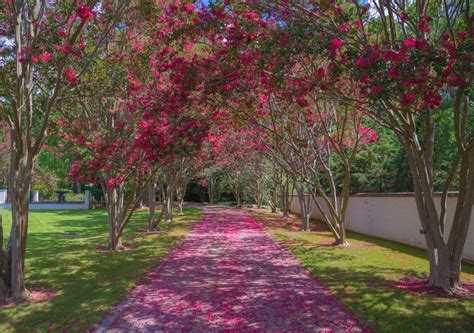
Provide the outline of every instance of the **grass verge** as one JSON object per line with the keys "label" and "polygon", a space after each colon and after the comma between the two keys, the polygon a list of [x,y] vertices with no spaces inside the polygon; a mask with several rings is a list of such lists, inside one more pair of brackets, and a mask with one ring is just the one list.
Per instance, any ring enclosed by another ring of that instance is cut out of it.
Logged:
{"label": "grass verge", "polygon": [[[313,221],[312,226],[315,232],[302,232],[298,230],[299,221],[281,221],[280,216],[259,210],[255,215],[286,249],[291,251],[302,264],[324,284],[356,316],[367,326],[376,332],[474,332],[474,300],[437,297],[398,289],[393,283],[404,277],[426,277],[429,269],[426,251],[389,241],[350,232],[348,234],[349,242],[354,246],[346,248],[327,246],[333,239],[323,226]],[[463,281],[474,282],[474,266],[464,263],[462,277]]]}
{"label": "grass verge", "polygon": [[[183,239],[192,226],[203,215],[201,209],[185,209],[185,216],[176,216],[173,223],[162,222],[160,231],[155,233],[146,233],[142,231],[146,225],[147,212],[138,211],[135,213],[125,231],[124,243],[131,246],[131,250],[113,253],[98,250],[98,246],[107,245],[107,219],[105,210],[77,211],[31,211],[27,249],[27,283],[30,288],[42,287],[56,292],[57,296],[47,301],[0,308],[0,332],[19,331],[65,331],[86,332],[97,322],[117,303],[126,296],[127,292],[146,271],[157,265],[166,253],[176,244]],[[9,211],[1,211],[4,222],[4,230],[9,232],[10,220]]]}

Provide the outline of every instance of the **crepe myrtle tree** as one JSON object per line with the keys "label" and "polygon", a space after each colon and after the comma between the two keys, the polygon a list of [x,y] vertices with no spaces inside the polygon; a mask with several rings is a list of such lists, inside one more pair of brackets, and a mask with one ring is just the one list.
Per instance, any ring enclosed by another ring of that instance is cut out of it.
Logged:
{"label": "crepe myrtle tree", "polygon": [[[165,165],[160,168],[158,179],[158,185],[160,189],[163,202],[161,203],[163,204],[162,211],[165,218],[166,222],[173,222],[173,204],[176,192],[177,182],[178,184],[180,170],[178,170],[180,162],[180,160],[173,159],[172,161],[167,161]],[[158,225],[159,221],[158,219],[155,226]]]}
{"label": "crepe myrtle tree", "polygon": [[176,195],[178,207],[178,215],[184,215],[183,207],[184,205],[184,200],[187,190],[189,184],[202,170],[208,163],[207,162],[200,152],[194,155],[196,156],[185,157],[181,159],[179,177],[176,187]]}
{"label": "crepe myrtle tree", "polygon": [[270,169],[268,175],[267,175],[269,187],[268,196],[268,204],[270,205],[272,213],[276,213],[278,208],[279,200],[279,195],[278,195],[282,180],[283,179],[282,174],[283,174],[281,169],[277,162],[270,158]]}
{"label": "crepe myrtle tree", "polygon": [[[275,170],[273,170],[273,176],[271,176],[272,181],[276,181],[277,187],[282,187],[281,180],[277,179],[284,179],[283,175],[292,180],[293,184],[293,190],[288,194],[287,205],[286,209],[282,209],[284,217],[289,217],[290,205],[295,191],[296,191],[300,209],[301,231],[310,231],[310,219],[313,208],[313,198],[310,194],[309,185],[303,180],[311,177],[303,174],[306,170],[300,167],[299,157],[294,154],[285,143],[283,143],[275,136],[270,133],[264,143],[268,149],[267,152],[268,158],[273,161]],[[275,212],[274,206],[271,203],[272,212]]]}
{"label": "crepe myrtle tree", "polygon": [[[357,154],[364,145],[376,141],[376,135],[372,130],[363,126],[363,114],[349,107],[319,98],[319,94],[311,92],[296,97],[285,93],[279,94],[273,88],[273,93],[266,99],[266,103],[261,105],[265,110],[259,112],[265,116],[259,118],[255,117],[255,124],[268,133],[266,142],[273,157],[276,161],[296,183],[300,203],[303,209],[302,230],[309,230],[309,218],[312,210],[311,201],[303,195],[306,190],[334,236],[336,245],[348,245],[345,231],[347,206],[348,206],[352,164]],[[342,181],[339,183],[334,173],[334,164],[336,158],[342,162],[344,173]],[[302,86],[297,89],[300,94]]]}
{"label": "crepe myrtle tree", "polygon": [[[234,126],[236,127],[223,129],[213,137],[212,144],[208,149],[211,149],[214,154],[212,164],[215,168],[218,167],[222,173],[220,183],[231,191],[238,207],[242,205],[244,197],[245,188],[249,187],[249,176],[252,183],[256,181],[253,177],[262,173],[254,168],[261,168],[261,155],[263,147],[254,130],[243,127]],[[263,193],[257,195],[257,197],[262,197]],[[263,191],[263,187],[257,190]]]}
{"label": "crepe myrtle tree", "polygon": [[[159,188],[163,202],[162,210],[158,219],[152,225],[154,229],[160,222],[162,217],[165,216],[167,222],[173,221],[173,203],[175,198],[176,198],[178,209],[178,215],[184,215],[183,206],[184,208],[184,199],[189,182],[200,172],[203,165],[202,154],[196,145],[197,150],[193,152],[189,152],[181,156],[176,156],[169,160],[162,166],[158,172],[157,183],[157,188]],[[156,192],[154,192],[154,196],[156,196]]]}
{"label": "crepe myrtle tree", "polygon": [[70,99],[61,104],[62,119],[58,122],[60,135],[71,146],[76,158],[70,174],[74,181],[99,183],[103,191],[107,208],[109,237],[108,250],[123,250],[122,238],[124,230],[134,211],[140,204],[146,188],[154,181],[157,165],[145,159],[145,152],[135,145],[139,125],[143,120],[142,108],[136,106],[142,102],[136,92],[139,78],[145,80],[149,78],[149,58],[151,52],[143,47],[142,43],[146,42],[146,28],[140,33],[136,33],[136,27],[146,23],[134,8],[123,17],[121,29],[106,37],[106,49],[92,63],[88,72],[84,74],[82,82],[77,83]]}
{"label": "crepe myrtle tree", "polygon": [[206,187],[210,206],[214,204],[219,200],[221,193],[221,189],[222,189],[219,185],[221,179],[223,175],[222,169],[218,166],[211,165],[208,166],[199,174],[200,180],[199,184],[205,189]]}
{"label": "crepe myrtle tree", "polygon": [[[420,0],[402,2],[393,0],[367,2],[337,1],[329,3],[253,1],[242,3],[239,11],[251,16],[255,22],[265,20],[268,24],[265,33],[254,34],[254,44],[258,45],[259,58],[267,54],[266,66],[276,61],[285,75],[297,60],[306,70],[300,71],[296,78],[325,92],[327,96],[342,99],[394,132],[406,154],[410,171],[423,235],[427,244],[430,267],[428,286],[438,287],[450,294],[463,287],[460,280],[462,254],[468,231],[474,198],[473,181],[474,135],[470,102],[472,94],[473,14],[470,1],[441,2]],[[438,178],[433,165],[437,143],[437,110],[444,99],[453,99],[454,103],[450,114],[457,158],[453,159],[448,175],[443,181]],[[452,183],[460,184],[452,223],[447,222],[447,196]],[[436,205],[434,185],[442,183],[441,206]],[[248,19],[246,31],[250,31],[261,23],[250,24]],[[265,69],[275,75],[274,67]]]}
{"label": "crepe myrtle tree", "polygon": [[[184,215],[183,208],[184,202],[184,198],[188,184],[197,174],[200,170],[201,162],[200,152],[198,150],[192,153],[189,153],[184,156],[176,156],[166,162],[159,171],[158,182],[158,186],[161,192],[161,196],[163,200],[163,207],[161,216],[165,216],[167,222],[173,221],[173,203],[175,198],[176,198],[178,209],[178,215]],[[156,224],[157,225],[159,223],[159,219]]]}
{"label": "crepe myrtle tree", "polygon": [[[373,59],[367,60],[379,44],[371,41],[363,55],[353,60],[357,66],[353,74],[356,79],[367,75],[370,92],[364,91],[369,104],[367,112],[389,127],[393,129],[405,151],[412,176],[418,210],[423,233],[427,244],[430,263],[429,285],[440,287],[449,293],[462,287],[460,279],[462,254],[470,222],[474,200],[474,141],[474,115],[470,99],[472,95],[472,66],[474,50],[473,35],[473,14],[468,1],[434,3],[436,10],[448,13],[437,19],[431,19],[429,4],[418,0],[415,10],[411,11],[407,8],[391,11],[387,21],[400,21],[399,25],[378,21],[386,32],[383,39],[392,46],[390,53],[387,47],[381,47],[380,59],[374,54]],[[443,99],[450,95],[455,99],[451,115],[454,124],[452,134],[456,139],[457,156],[452,162],[448,176],[444,183],[440,209],[436,204],[434,193],[434,184],[437,179],[433,163],[437,143],[436,112]],[[451,230],[447,228],[447,195],[455,177],[460,183]],[[385,4],[376,2],[376,7],[379,12],[386,8]],[[380,82],[381,75],[389,77],[388,82]],[[382,65],[378,69],[371,61]],[[388,3],[388,9],[394,4]],[[380,96],[380,102],[375,100]]]}
{"label": "crepe myrtle tree", "polygon": [[105,196],[108,219],[108,250],[123,250],[122,237],[124,230],[134,211],[138,207],[145,188],[152,180],[156,167],[144,160],[144,152],[135,146],[134,138],[141,115],[136,112],[132,100],[128,97],[130,84],[127,75],[127,59],[120,55],[124,51],[117,46],[109,45],[109,50],[106,58],[97,60],[93,63],[90,74],[83,76],[91,79],[82,84],[77,84],[74,98],[60,104],[63,117],[57,121],[58,135],[69,147],[74,156],[74,161],[69,174],[73,181],[84,183],[99,183]]}
{"label": "crepe myrtle tree", "polygon": [[202,14],[196,11],[192,1],[183,1],[178,3],[169,3],[164,9],[164,13],[159,20],[148,21],[147,28],[149,32],[141,44],[148,53],[149,75],[146,79],[138,75],[134,76],[133,98],[136,102],[137,109],[142,115],[135,138],[136,146],[143,150],[146,160],[159,165],[158,185],[162,188],[162,196],[164,200],[166,220],[172,221],[172,203],[177,190],[178,200],[181,206],[187,181],[190,175],[194,174],[193,168],[199,160],[202,153],[202,146],[207,139],[209,131],[215,120],[214,110],[205,107],[208,94],[204,93],[206,84],[213,75],[215,61],[209,48],[203,47],[201,41],[207,39],[207,32],[196,28]]}
{"label": "crepe myrtle tree", "polygon": [[248,186],[249,196],[253,201],[258,209],[262,208],[266,196],[267,188],[267,180],[266,173],[268,170],[266,166],[267,160],[263,154],[259,156],[257,155],[255,159],[249,163],[247,167],[248,178]]}
{"label": "crepe myrtle tree", "polygon": [[[395,133],[405,152],[412,178],[421,229],[426,241],[430,265],[428,285],[438,287],[450,294],[463,287],[460,279],[462,254],[470,222],[474,200],[474,190],[472,186],[474,179],[474,138],[473,111],[470,101],[472,94],[473,28],[473,14],[470,1],[437,2],[420,0],[407,2],[389,1],[376,1],[366,5],[342,2],[329,5],[323,10],[317,6],[284,6],[279,9],[281,19],[292,22],[293,30],[289,32],[289,41],[300,35],[304,26],[307,39],[298,39],[298,51],[303,50],[308,58],[326,59],[328,67],[307,71],[304,80],[346,100],[361,109],[367,115],[375,119]],[[437,111],[444,99],[454,99],[450,115],[453,125],[451,132],[456,141],[454,148],[457,157],[452,160],[448,175],[444,181],[439,180],[433,166],[437,144]],[[454,179],[460,184],[453,217],[450,224],[447,220],[447,196]],[[439,207],[435,197],[434,184],[444,183]]]}
{"label": "crepe myrtle tree", "polygon": [[[55,110],[58,101],[76,82],[87,68],[90,60],[97,56],[103,44],[104,37],[110,32],[117,23],[126,6],[127,1],[87,1],[83,2],[10,0],[0,4],[3,40],[2,38],[0,80],[5,97],[1,100],[0,115],[7,122],[11,133],[10,191],[12,206],[12,225],[8,246],[9,279],[7,285],[8,292],[14,300],[24,300],[30,296],[25,286],[25,255],[28,226],[29,193],[31,188],[32,175],[38,156],[49,133],[50,117]],[[100,11],[96,7],[100,2]]]}
{"label": "crepe myrtle tree", "polygon": [[103,191],[107,207],[109,236],[108,243],[108,250],[118,250],[123,249],[122,238],[123,232],[134,211],[139,205],[143,191],[147,183],[151,181],[151,176],[155,168],[143,160],[143,152],[134,147],[133,136],[135,128],[134,118],[129,111],[123,110],[128,107],[125,102],[118,99],[95,98],[93,97],[82,103],[85,109],[83,113],[75,111],[76,115],[58,121],[62,129],[61,134],[62,138],[70,144],[76,158],[69,175],[73,180],[83,183],[99,183]]}
{"label": "crepe myrtle tree", "polygon": [[[289,187],[295,178],[301,184],[306,184],[331,231],[334,235],[336,244],[347,245],[345,233],[345,217],[349,196],[351,167],[357,153],[364,144],[375,141],[376,135],[370,128],[366,128],[363,122],[364,116],[360,107],[355,107],[339,97],[328,96],[326,87],[313,84],[312,75],[316,72],[317,77],[325,77],[332,64],[326,59],[311,58],[304,54],[305,48],[301,47],[299,41],[293,41],[290,34],[286,32],[288,26],[272,25],[262,19],[262,15],[246,12],[234,15],[246,18],[242,21],[232,21],[233,27],[225,36],[227,41],[221,52],[227,56],[222,58],[227,72],[231,72],[231,83],[224,84],[220,97],[224,96],[228,106],[239,119],[244,119],[252,125],[261,136],[261,142],[272,145],[269,150],[275,152],[276,160],[288,176],[283,178],[280,189],[284,217],[288,215]],[[334,159],[341,160],[345,171],[342,183],[338,184],[334,174]],[[350,91],[341,81],[329,82],[346,93]],[[235,51],[239,46],[243,51]],[[240,67],[232,67],[236,62]],[[322,206],[328,206],[327,212]],[[262,26],[269,29],[262,31]],[[322,202],[316,199],[319,195]]]}

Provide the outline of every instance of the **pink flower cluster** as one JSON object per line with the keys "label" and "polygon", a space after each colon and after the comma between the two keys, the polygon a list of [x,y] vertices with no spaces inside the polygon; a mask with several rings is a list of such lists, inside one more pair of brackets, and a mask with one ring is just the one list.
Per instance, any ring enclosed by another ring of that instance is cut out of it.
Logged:
{"label": "pink flower cluster", "polygon": [[96,15],[95,12],[91,11],[90,7],[88,5],[84,4],[80,4],[77,6],[76,13],[77,15],[81,20],[83,22],[87,21],[88,19],[95,18]]}

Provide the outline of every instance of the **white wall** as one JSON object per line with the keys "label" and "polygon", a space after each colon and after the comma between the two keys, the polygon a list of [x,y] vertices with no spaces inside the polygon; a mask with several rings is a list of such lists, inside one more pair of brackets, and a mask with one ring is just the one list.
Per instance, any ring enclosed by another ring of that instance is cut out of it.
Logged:
{"label": "white wall", "polygon": [[7,199],[7,190],[0,190],[0,205],[5,203]]}
{"label": "white wall", "polygon": [[[29,205],[29,209],[32,210],[85,210],[89,209],[89,206],[84,203],[50,203],[41,202],[37,203],[30,203]],[[0,209],[11,209],[11,205],[10,203],[6,203],[4,204],[0,204]]]}
{"label": "white wall", "polygon": [[[85,198],[84,202],[68,202],[63,203],[55,202],[30,202],[29,209],[36,210],[86,210],[90,208],[90,191],[85,191]],[[11,209],[11,204],[6,202],[6,198],[7,194],[6,190],[0,190],[0,209]]]}
{"label": "white wall", "polygon": [[[347,215],[347,229],[363,234],[395,241],[409,245],[422,248],[426,248],[426,244],[424,239],[424,235],[420,234],[421,224],[419,220],[414,196],[411,194],[399,193],[401,194],[368,194],[370,195],[358,194],[350,197]],[[463,258],[474,262],[474,212],[473,212],[466,242],[464,249]],[[457,197],[449,196],[447,204],[447,223],[446,230],[450,230]],[[294,196],[291,201],[290,210],[295,213],[300,213],[298,198]],[[321,214],[315,206],[312,213],[312,218],[321,220]],[[440,198],[437,198],[438,210],[439,208]]]}

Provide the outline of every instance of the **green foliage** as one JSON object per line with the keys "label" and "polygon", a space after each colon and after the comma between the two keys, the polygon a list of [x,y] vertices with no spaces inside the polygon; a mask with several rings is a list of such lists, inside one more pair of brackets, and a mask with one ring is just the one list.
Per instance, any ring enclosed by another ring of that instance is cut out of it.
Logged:
{"label": "green foliage", "polygon": [[55,186],[51,186],[50,184],[44,183],[37,183],[32,186],[32,190],[35,191],[39,191],[39,194],[40,200],[53,200],[55,197]]}
{"label": "green foliage", "polygon": [[[353,173],[351,193],[365,192],[412,192],[413,188],[410,171],[405,153],[393,131],[379,126],[376,122],[371,122],[370,127],[375,129],[379,139],[377,143],[370,144],[358,154],[353,166]],[[433,111],[433,120],[436,125],[436,135],[433,164],[435,175],[435,191],[442,191],[452,163],[456,158],[456,145],[453,119],[451,115],[454,101],[448,94],[441,106]],[[455,191],[460,187],[456,176],[450,190]],[[339,174],[338,178],[342,180],[342,166],[336,169]],[[468,128],[465,130],[473,132],[474,128]],[[424,133],[420,133],[421,138]]]}
{"label": "green foliage", "polygon": [[357,156],[353,166],[351,193],[374,192],[386,193],[389,192],[409,192],[413,191],[410,173],[404,151],[398,143],[397,139],[393,133],[387,129],[381,128],[375,124],[372,124],[376,131],[379,139],[377,143],[370,144],[362,150]]}
{"label": "green foliage", "polygon": [[[107,244],[107,219],[106,212],[102,210],[84,211],[30,211],[30,225],[26,259],[28,287],[32,289],[43,287],[57,292],[57,296],[53,299],[37,303],[19,305],[14,307],[0,308],[0,332],[16,331],[29,332],[64,331],[86,332],[97,322],[117,303],[124,298],[127,292],[146,271],[157,265],[166,253],[185,236],[190,228],[202,215],[202,211],[195,209],[185,209],[185,216],[177,216],[174,222],[163,224],[158,233],[143,233],[147,217],[146,212],[135,212],[125,235],[125,244],[130,246],[130,250],[119,252],[101,251],[98,246]],[[10,224],[10,214],[6,211],[1,211],[2,216],[6,219],[4,228],[8,231]]]}

